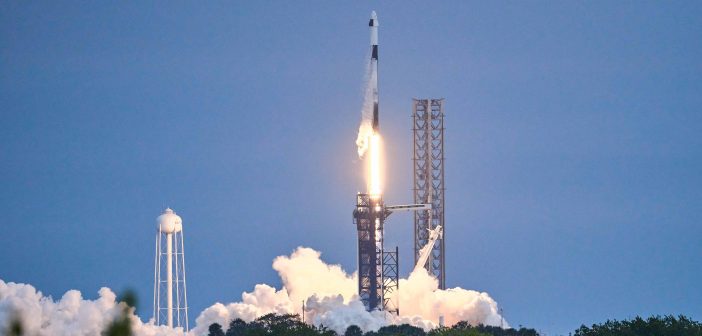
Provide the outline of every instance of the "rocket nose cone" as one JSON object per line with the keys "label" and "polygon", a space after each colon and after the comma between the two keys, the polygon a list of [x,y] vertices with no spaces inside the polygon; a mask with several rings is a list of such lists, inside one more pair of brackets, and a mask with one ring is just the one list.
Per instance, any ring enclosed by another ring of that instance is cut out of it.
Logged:
{"label": "rocket nose cone", "polygon": [[369,26],[373,27],[377,27],[379,26],[376,13],[375,11],[372,11],[370,20],[369,22]]}

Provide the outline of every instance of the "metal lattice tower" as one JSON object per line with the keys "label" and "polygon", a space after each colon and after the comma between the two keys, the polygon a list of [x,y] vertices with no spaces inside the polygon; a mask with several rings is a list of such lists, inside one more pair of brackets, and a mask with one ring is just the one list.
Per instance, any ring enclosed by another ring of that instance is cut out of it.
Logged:
{"label": "metal lattice tower", "polygon": [[[397,246],[394,251],[383,251],[383,306],[385,311],[399,315],[399,249]],[[393,299],[393,292],[397,292],[396,294]]]}
{"label": "metal lattice tower", "polygon": [[398,256],[397,247],[394,252],[384,251],[383,243],[384,221],[390,213],[385,207],[381,196],[358,193],[356,208],[353,213],[354,223],[357,227],[358,237],[358,276],[359,280],[358,293],[367,310],[370,311],[379,309],[394,312],[398,311],[398,304],[390,301],[390,294],[399,288]]}
{"label": "metal lattice tower", "polygon": [[170,327],[182,327],[186,332],[189,330],[187,296],[185,272],[183,228],[181,217],[168,207],[157,219],[156,234],[156,243],[154,279],[154,298],[153,315],[156,325],[164,324]]}
{"label": "metal lattice tower", "polygon": [[439,288],[445,289],[445,246],[446,228],[444,220],[444,196],[445,192],[444,169],[444,98],[440,99],[413,99],[412,117],[413,121],[413,138],[414,202],[419,203],[432,204],[432,210],[427,212],[423,211],[414,212],[414,236],[415,264],[419,256],[419,251],[428,241],[428,229],[434,229],[439,225],[443,226],[444,236],[436,242],[426,266],[427,270],[439,280]]}

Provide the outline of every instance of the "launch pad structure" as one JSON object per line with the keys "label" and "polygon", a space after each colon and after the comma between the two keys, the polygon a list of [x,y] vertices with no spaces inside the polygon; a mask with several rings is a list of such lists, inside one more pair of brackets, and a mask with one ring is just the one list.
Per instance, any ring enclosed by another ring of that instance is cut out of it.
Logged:
{"label": "launch pad structure", "polygon": [[393,252],[384,250],[383,236],[385,219],[392,213],[385,206],[381,195],[374,195],[358,193],[356,208],[353,213],[354,223],[357,227],[358,235],[358,293],[361,300],[369,311],[378,309],[394,313],[399,313],[399,304],[390,301],[391,293],[399,289],[399,262],[397,246]]}
{"label": "launch pad structure", "polygon": [[444,99],[413,99],[412,113],[413,127],[413,139],[414,203],[420,203],[431,204],[431,211],[414,212],[414,240],[415,264],[420,259],[420,251],[429,241],[429,230],[433,230],[439,226],[443,229],[444,235],[436,241],[425,267],[429,273],[438,279],[440,289],[446,289],[445,268],[445,222],[444,218],[445,196],[444,163]]}
{"label": "launch pad structure", "polygon": [[374,195],[363,193],[358,193],[356,207],[353,213],[354,223],[357,227],[358,237],[358,293],[361,300],[368,311],[380,310],[399,315],[399,295],[392,296],[394,292],[399,292],[399,250],[396,246],[394,250],[384,250],[384,224],[389,215],[396,211],[428,212],[431,208],[431,204],[385,205],[381,195]]}

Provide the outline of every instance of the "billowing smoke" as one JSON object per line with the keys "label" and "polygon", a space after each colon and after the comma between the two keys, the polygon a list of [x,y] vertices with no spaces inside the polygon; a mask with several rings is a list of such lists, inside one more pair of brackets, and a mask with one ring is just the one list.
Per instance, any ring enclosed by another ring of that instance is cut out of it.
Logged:
{"label": "billowing smoke", "polygon": [[399,298],[401,315],[399,317],[379,311],[367,312],[356,294],[357,279],[355,273],[350,275],[346,273],[337,265],[329,265],[320,260],[320,253],[310,248],[299,247],[289,256],[281,256],[274,259],[273,266],[281,278],[284,287],[278,290],[266,285],[257,285],[253,292],[243,292],[241,302],[226,304],[215,304],[201,313],[197,320],[197,327],[193,330],[197,336],[206,333],[209,324],[216,322],[224,326],[234,318],[240,318],[248,322],[270,312],[302,314],[302,300],[305,301],[305,317],[316,325],[323,325],[343,334],[348,326],[355,324],[365,330],[375,330],[389,324],[408,323],[428,330],[438,325],[440,315],[444,316],[446,324],[450,325],[463,320],[476,324],[500,325],[501,318],[498,313],[497,304],[488,294],[459,288],[438,290],[438,281],[422,269],[401,280],[400,285]]}
{"label": "billowing smoke", "polygon": [[[330,265],[321,260],[319,252],[309,248],[299,247],[290,256],[278,256],[273,263],[273,267],[279,274],[283,286],[280,290],[265,284],[257,284],[252,291],[243,293],[240,301],[226,304],[216,303],[200,313],[196,320],[196,325],[189,334],[193,336],[207,335],[209,325],[216,322],[225,327],[235,318],[240,318],[248,322],[269,313],[288,314],[302,314],[302,301],[305,301],[305,316],[307,321],[318,326],[323,325],[342,334],[349,325],[357,325],[364,330],[376,330],[385,325],[407,323],[427,329],[437,326],[440,314],[444,316],[447,325],[464,320],[474,324],[500,325],[496,302],[486,293],[458,288],[439,290],[437,281],[422,269],[401,280],[399,298],[401,316],[397,316],[379,311],[367,312],[356,294],[357,279],[355,273],[349,275],[338,265]],[[28,335],[98,335],[117,315],[123,307],[109,288],[99,289],[99,298],[95,300],[84,300],[79,291],[69,290],[57,301],[43,295],[30,285],[7,283],[0,280],[0,330],[5,330],[9,319],[15,315],[20,317]],[[184,336],[183,330],[154,325],[152,321],[145,323],[130,311],[129,317],[137,336]]]}
{"label": "billowing smoke", "polygon": [[[78,290],[69,290],[57,301],[45,296],[30,285],[25,284],[7,283],[0,279],[0,334],[8,329],[8,324],[14,319],[18,319],[22,325],[25,335],[56,336],[66,335],[89,336],[100,335],[102,330],[120,314],[124,307],[124,303],[117,303],[115,294],[108,288],[101,288],[98,292],[99,298],[95,300],[85,300]],[[143,323],[131,310],[128,317],[137,336],[184,336],[184,331],[179,328],[170,328],[163,326],[155,326],[153,322]]]}
{"label": "billowing smoke", "polygon": [[373,129],[372,125],[373,119],[373,89],[370,83],[378,82],[376,78],[377,74],[372,69],[370,62],[368,62],[366,66],[366,73],[364,83],[364,99],[361,112],[361,120],[357,137],[356,142],[359,158],[363,158],[369,146],[370,137],[373,133]]}
{"label": "billowing smoke", "polygon": [[[420,317],[425,320],[437,323],[440,316],[444,316],[446,325],[452,325],[460,321],[466,321],[473,325],[481,324],[499,326],[501,322],[501,317],[498,312],[497,304],[487,293],[463,289],[459,287],[442,290],[438,289],[438,280],[430,275],[423,267],[411,273],[409,279],[400,279],[400,288],[399,297],[401,315],[407,318],[415,318]],[[420,323],[409,323],[422,327]]]}

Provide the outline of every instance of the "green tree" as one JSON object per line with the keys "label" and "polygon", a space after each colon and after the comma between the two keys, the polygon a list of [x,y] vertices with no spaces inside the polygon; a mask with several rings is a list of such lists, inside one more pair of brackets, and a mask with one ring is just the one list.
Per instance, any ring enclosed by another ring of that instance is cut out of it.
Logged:
{"label": "green tree", "polygon": [[393,336],[397,335],[404,336],[425,336],[426,334],[423,329],[407,324],[400,325],[391,325],[380,328],[375,334],[379,336]]}
{"label": "green tree", "polygon": [[246,322],[239,318],[233,319],[230,323],[225,335],[228,336],[242,336],[246,335],[246,333],[248,326]]}
{"label": "green tree", "polygon": [[217,323],[214,323],[210,325],[208,329],[209,331],[208,336],[224,336],[225,334],[223,330],[221,325]]}
{"label": "green tree", "polygon": [[350,325],[346,330],[344,334],[344,336],[363,336],[363,333],[361,329],[356,325]]}
{"label": "green tree", "polygon": [[9,321],[7,326],[5,330],[0,330],[3,335],[12,336],[22,336],[24,333],[24,329],[20,315],[16,312],[12,311],[9,315]]}
{"label": "green tree", "polygon": [[518,330],[510,328],[505,329],[495,326],[480,325],[474,326],[465,321],[461,321],[449,328],[444,327],[433,330],[428,334],[432,336],[452,336],[467,335],[474,336],[472,335],[499,336],[538,336],[538,333],[534,329],[522,328]]}
{"label": "green tree", "polygon": [[670,315],[664,317],[658,316],[653,316],[646,319],[639,317],[629,320],[618,321],[616,320],[608,320],[601,324],[594,324],[590,327],[582,326],[576,330],[574,336],[648,336],[652,335],[659,336],[702,336],[702,324],[682,315],[677,317]]}
{"label": "green tree", "polygon": [[313,336],[334,336],[337,334],[333,331],[322,327],[318,328],[309,325],[301,321],[299,315],[293,314],[278,315],[272,313],[260,317],[253,321],[248,323],[240,319],[236,319],[231,321],[228,329],[224,335],[227,336]]}
{"label": "green tree", "polygon": [[463,329],[449,328],[445,327],[441,327],[436,329],[431,330],[427,335],[430,336],[490,336],[490,334],[480,332],[473,328]]}
{"label": "green tree", "polygon": [[120,313],[107,327],[102,333],[103,336],[132,336],[133,332],[131,328],[131,321],[129,318],[130,313],[134,311],[137,301],[136,294],[130,290],[127,290],[118,301],[120,302],[121,309]]}

